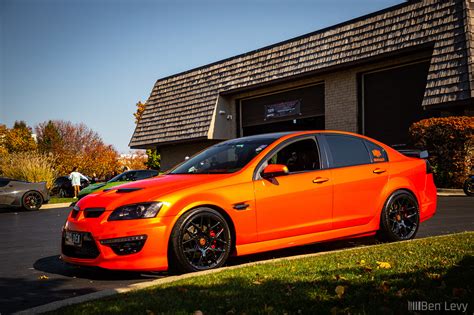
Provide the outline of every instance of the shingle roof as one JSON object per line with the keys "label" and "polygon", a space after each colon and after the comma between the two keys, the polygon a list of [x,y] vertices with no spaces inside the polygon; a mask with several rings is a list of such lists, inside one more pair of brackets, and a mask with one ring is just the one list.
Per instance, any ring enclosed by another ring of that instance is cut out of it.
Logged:
{"label": "shingle roof", "polygon": [[153,144],[207,137],[214,108],[220,93],[248,87],[294,76],[361,61],[376,56],[428,44],[434,47],[422,106],[434,105],[450,101],[468,99],[471,93],[465,25],[466,13],[464,0],[437,1],[433,0],[422,1],[405,3],[325,29],[217,62],[158,80],[155,85],[147,102],[147,106],[130,142],[130,146],[135,148]]}

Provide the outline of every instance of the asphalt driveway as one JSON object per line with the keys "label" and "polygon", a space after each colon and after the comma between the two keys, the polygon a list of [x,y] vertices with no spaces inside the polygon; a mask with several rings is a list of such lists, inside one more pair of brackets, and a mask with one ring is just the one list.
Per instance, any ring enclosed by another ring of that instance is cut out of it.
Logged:
{"label": "asphalt driveway", "polygon": [[[0,314],[6,314],[63,299],[106,289],[126,286],[130,284],[163,277],[167,273],[139,273],[113,272],[99,269],[85,268],[67,265],[59,260],[61,228],[69,212],[70,208],[61,208],[30,212],[26,212],[10,210],[0,210],[0,284]],[[421,226],[417,238],[474,230],[474,198],[464,197],[440,197],[437,214],[435,217]],[[245,262],[324,251],[370,244],[375,241],[371,238],[359,240],[331,242],[236,258],[232,259],[229,264],[239,264]]]}

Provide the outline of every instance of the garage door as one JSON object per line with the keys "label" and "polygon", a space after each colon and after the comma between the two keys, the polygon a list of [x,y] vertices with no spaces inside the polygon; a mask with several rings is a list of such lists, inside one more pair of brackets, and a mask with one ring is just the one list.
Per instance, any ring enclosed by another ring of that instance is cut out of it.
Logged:
{"label": "garage door", "polygon": [[435,116],[436,113],[423,110],[422,103],[429,66],[429,61],[426,61],[417,63],[380,71],[362,74],[362,132],[366,135],[374,138],[390,145],[395,144],[404,144],[408,143],[408,129],[411,124],[422,119]]}
{"label": "garage door", "polygon": [[324,83],[310,86],[253,98],[241,100],[241,122],[242,132],[244,136],[263,133],[299,130],[303,130],[324,129]]}

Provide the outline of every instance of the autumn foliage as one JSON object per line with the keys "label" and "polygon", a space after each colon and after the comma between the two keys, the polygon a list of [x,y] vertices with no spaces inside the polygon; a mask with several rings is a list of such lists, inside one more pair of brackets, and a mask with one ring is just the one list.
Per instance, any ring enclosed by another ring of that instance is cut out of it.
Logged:
{"label": "autumn foliage", "polygon": [[470,173],[473,166],[474,156],[474,117],[462,116],[458,117],[433,118],[422,120],[412,125],[409,130],[410,136],[415,147],[428,150],[435,177],[435,182],[438,187],[453,188],[461,188],[464,181]]}
{"label": "autumn foliage", "polygon": [[36,151],[32,151],[28,152],[24,151],[22,152],[16,152],[5,155],[0,158],[0,174],[5,177],[34,182],[40,182],[45,181],[48,188],[51,188],[54,181],[57,175],[54,168],[54,158],[40,153]]}
{"label": "autumn foliage", "polygon": [[68,121],[57,120],[55,121],[50,121],[39,124],[36,129],[39,151],[51,155],[55,157],[55,168],[59,174],[69,174],[74,166],[77,166],[80,172],[89,175],[95,174],[99,177],[103,177],[109,173],[112,173],[119,168],[118,161],[118,152],[110,145],[106,145],[97,133],[83,124],[74,124]]}

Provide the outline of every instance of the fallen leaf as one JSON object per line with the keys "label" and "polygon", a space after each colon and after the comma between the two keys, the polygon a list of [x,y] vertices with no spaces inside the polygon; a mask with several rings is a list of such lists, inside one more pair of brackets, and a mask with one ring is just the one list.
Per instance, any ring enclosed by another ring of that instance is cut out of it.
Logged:
{"label": "fallen leaf", "polygon": [[362,259],[361,261],[360,259],[359,265],[365,265],[366,261]]}
{"label": "fallen leaf", "polygon": [[154,315],[154,312],[148,309],[147,308],[146,313],[148,315]]}
{"label": "fallen leaf", "polygon": [[378,266],[378,268],[385,269],[390,269],[391,267],[390,263],[386,262],[382,262],[376,261],[376,262]]}
{"label": "fallen leaf", "polygon": [[49,279],[49,277],[45,275],[42,275],[37,278],[40,280],[45,280]]}
{"label": "fallen leaf", "polygon": [[338,285],[335,289],[335,292],[338,296],[340,298],[344,295],[345,291],[345,287],[343,286]]}
{"label": "fallen leaf", "polygon": [[200,310],[196,310],[194,313],[194,315],[203,315],[203,312]]}
{"label": "fallen leaf", "polygon": [[263,283],[261,281],[257,280],[256,280],[252,282],[252,283],[256,285],[260,285]]}

